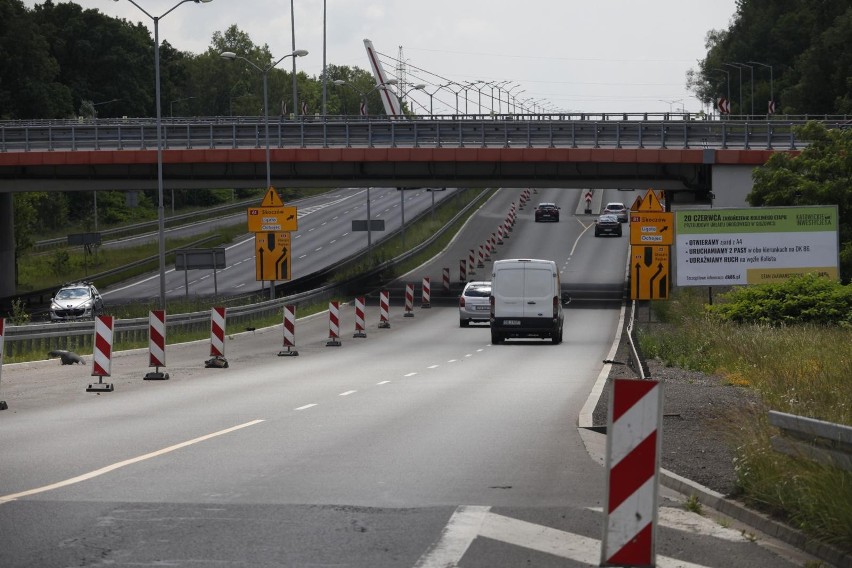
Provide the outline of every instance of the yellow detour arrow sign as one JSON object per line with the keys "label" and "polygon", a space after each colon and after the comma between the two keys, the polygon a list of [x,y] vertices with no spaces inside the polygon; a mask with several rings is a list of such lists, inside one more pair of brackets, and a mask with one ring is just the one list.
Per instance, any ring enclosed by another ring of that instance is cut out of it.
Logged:
{"label": "yellow detour arrow sign", "polygon": [[632,300],[655,300],[668,299],[668,292],[670,284],[669,265],[669,254],[670,248],[666,246],[631,246],[632,255],[630,267],[631,275],[630,287]]}
{"label": "yellow detour arrow sign", "polygon": [[291,279],[291,241],[289,232],[268,232],[255,234],[256,268],[256,281],[282,281]]}
{"label": "yellow detour arrow sign", "polygon": [[270,186],[263,200],[260,207],[249,207],[247,211],[248,231],[256,233],[275,232],[286,232],[298,230],[297,225],[298,220],[296,207],[290,206],[285,206],[274,188]]}

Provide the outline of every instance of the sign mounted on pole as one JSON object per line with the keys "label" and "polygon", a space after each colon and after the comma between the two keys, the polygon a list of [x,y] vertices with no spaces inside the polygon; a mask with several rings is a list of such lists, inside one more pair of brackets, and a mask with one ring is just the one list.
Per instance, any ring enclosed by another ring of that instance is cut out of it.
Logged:
{"label": "sign mounted on pole", "polygon": [[631,246],[632,255],[630,264],[631,278],[630,282],[631,300],[659,300],[668,299],[668,291],[670,286],[669,265],[670,255],[668,246]]}
{"label": "sign mounted on pole", "polygon": [[674,238],[674,214],[671,212],[650,212],[641,211],[630,213],[630,245],[662,245],[669,246],[673,244]]}
{"label": "sign mounted on pole", "polygon": [[294,231],[298,230],[297,208],[293,206],[285,206],[273,187],[269,187],[260,207],[251,207],[247,208],[248,231],[256,233]]}
{"label": "sign mounted on pole", "polygon": [[268,232],[255,234],[256,266],[256,281],[291,280],[291,240],[289,232]]}

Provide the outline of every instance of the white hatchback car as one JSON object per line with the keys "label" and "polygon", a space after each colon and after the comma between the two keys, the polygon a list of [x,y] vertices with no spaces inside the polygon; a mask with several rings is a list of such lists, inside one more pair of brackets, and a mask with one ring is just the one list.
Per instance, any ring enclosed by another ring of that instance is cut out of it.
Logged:
{"label": "white hatchback car", "polygon": [[601,214],[612,214],[617,216],[619,222],[624,223],[628,222],[628,211],[624,204],[616,202],[612,202],[607,204]]}
{"label": "white hatchback car", "polygon": [[466,284],[459,298],[459,317],[460,327],[467,327],[472,322],[488,322],[490,314],[490,305],[491,283],[487,281],[473,281]]}

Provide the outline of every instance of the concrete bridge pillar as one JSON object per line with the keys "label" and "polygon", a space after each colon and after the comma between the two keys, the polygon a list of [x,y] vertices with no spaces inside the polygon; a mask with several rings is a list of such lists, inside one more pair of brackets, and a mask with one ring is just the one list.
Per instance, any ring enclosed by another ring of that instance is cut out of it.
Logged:
{"label": "concrete bridge pillar", "polygon": [[15,283],[15,246],[13,201],[11,192],[1,192],[0,197],[0,298],[13,296],[16,292]]}
{"label": "concrete bridge pillar", "polygon": [[753,190],[753,182],[752,175],[755,167],[750,165],[714,165],[712,171],[712,183],[711,190],[715,196],[713,203],[713,207],[725,207],[744,208],[750,207],[745,198]]}

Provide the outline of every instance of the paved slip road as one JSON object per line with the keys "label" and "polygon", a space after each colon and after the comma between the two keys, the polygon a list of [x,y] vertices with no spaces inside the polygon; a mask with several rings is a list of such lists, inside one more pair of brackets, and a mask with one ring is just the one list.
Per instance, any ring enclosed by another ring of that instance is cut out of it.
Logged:
{"label": "paved slip road", "polygon": [[[355,338],[352,306],[341,308],[341,346],[329,347],[326,313],[296,321],[297,357],[277,357],[283,339],[280,326],[243,334],[229,329],[226,342],[227,369],[203,369],[210,348],[205,340],[167,348],[169,381],[142,381],[148,360],[146,350],[118,353],[112,362],[113,393],[86,393],[91,366],[61,367],[55,360],[5,366],[1,391],[10,408],[0,414],[0,526],[3,566],[44,568],[72,566],[385,567],[574,567],[599,565],[605,480],[603,467],[588,452],[577,430],[577,419],[618,333],[620,302],[579,299],[567,309],[564,343],[516,340],[492,347],[487,326],[459,327],[454,300],[435,291],[431,309],[417,308],[405,318],[398,297],[392,297],[391,329],[378,329],[378,306],[367,305],[367,338]],[[628,239],[593,239],[587,219],[572,216],[578,196],[566,191],[540,190],[540,194],[563,205],[563,222],[535,225],[527,208],[497,257],[534,256],[556,259],[566,280],[616,284],[623,278]],[[658,566],[775,567],[795,566],[771,550],[709,520],[684,512],[675,494],[661,497]],[[479,245],[518,193],[501,189],[445,252],[457,268],[459,252]],[[403,280],[419,281],[426,273],[439,283],[442,260],[421,267]]]}

